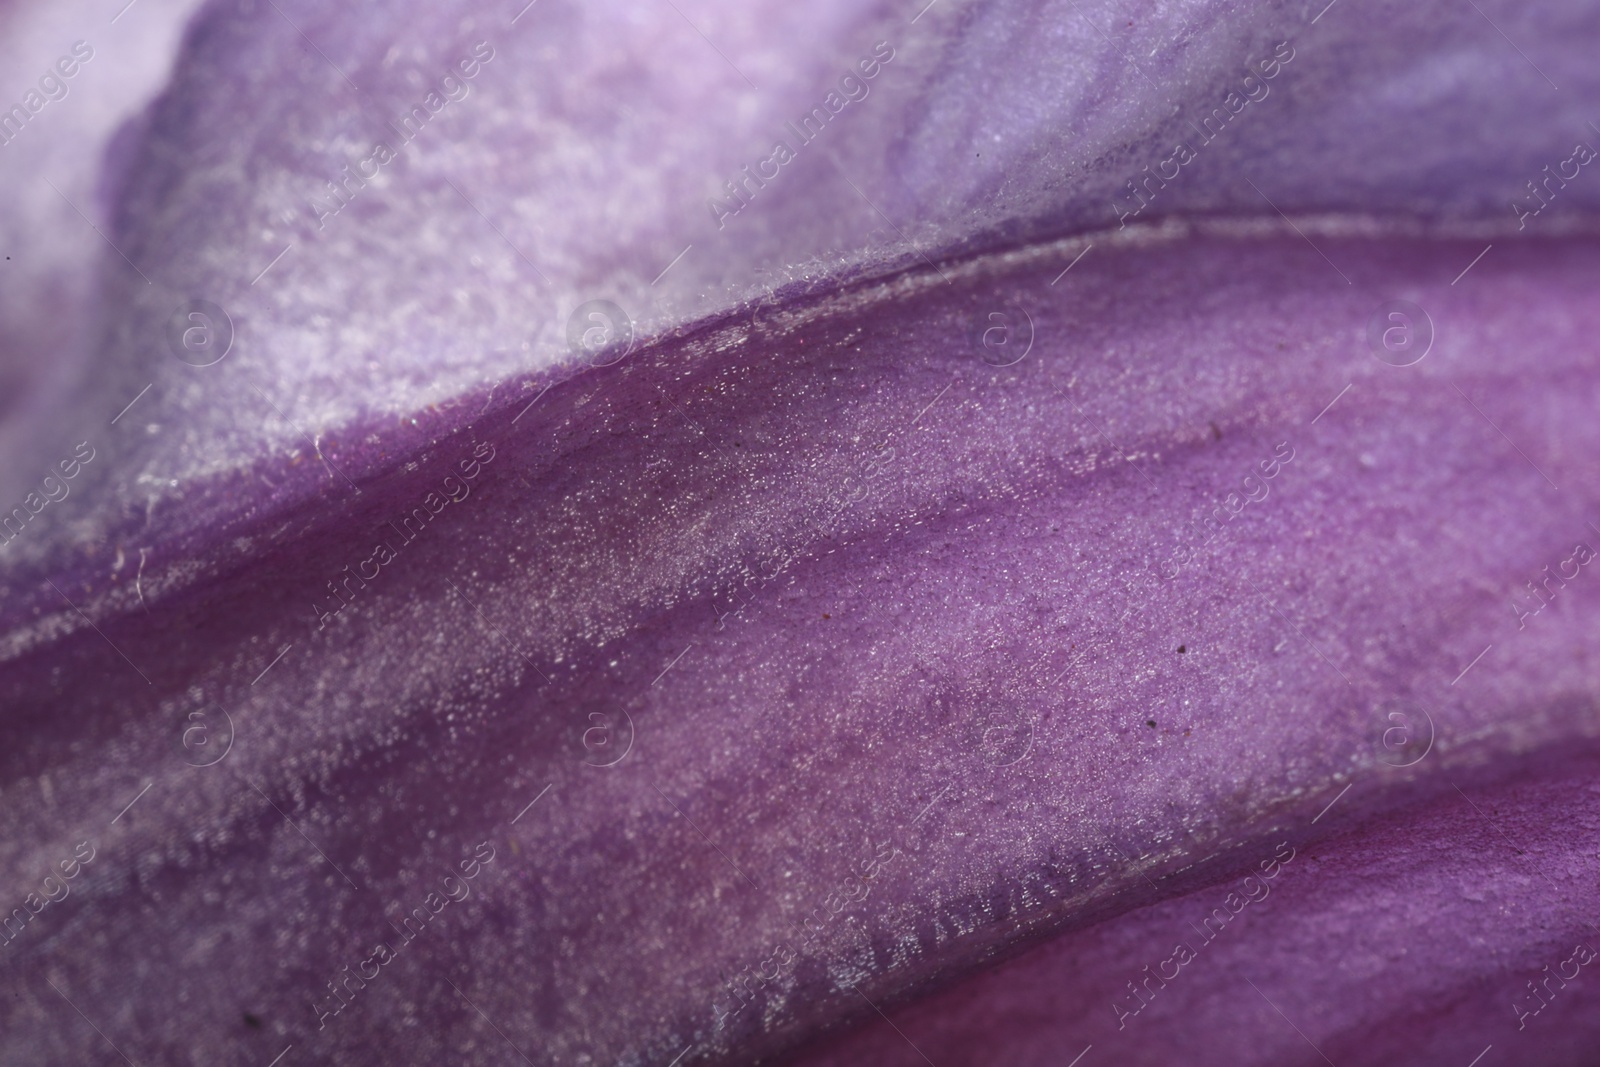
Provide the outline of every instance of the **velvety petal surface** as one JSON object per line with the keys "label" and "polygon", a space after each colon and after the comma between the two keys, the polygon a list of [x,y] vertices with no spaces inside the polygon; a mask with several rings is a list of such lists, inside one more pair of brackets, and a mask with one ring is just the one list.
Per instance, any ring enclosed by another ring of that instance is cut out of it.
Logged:
{"label": "velvety petal surface", "polygon": [[[1237,6],[953,5],[924,10],[577,7],[545,1],[524,10],[211,4],[191,24],[168,89],[105,161],[107,238],[87,332],[54,340],[83,366],[21,455],[80,479],[6,545],[0,701],[13,742],[0,753],[0,881],[9,891],[0,1042],[20,1062],[698,1062],[1068,1062],[1217,1062],[1459,1063],[1491,1043],[1502,1062],[1578,1062],[1596,1039],[1575,977],[1525,1026],[1526,985],[1591,937],[1597,628],[1596,242],[1586,169],[1528,221],[1509,205],[1586,135],[1594,8]],[[884,41],[873,85],[720,227],[709,198]],[[1122,188],[1282,41],[1295,56],[1134,219]],[[1275,854],[1270,897],[1250,904],[1147,1006],[1126,986]],[[458,87],[378,178],[325,190],[455,65]],[[209,367],[174,358],[173,306],[199,298],[226,311],[230,352]],[[634,340],[575,354],[568,319],[589,298],[621,303]]]}

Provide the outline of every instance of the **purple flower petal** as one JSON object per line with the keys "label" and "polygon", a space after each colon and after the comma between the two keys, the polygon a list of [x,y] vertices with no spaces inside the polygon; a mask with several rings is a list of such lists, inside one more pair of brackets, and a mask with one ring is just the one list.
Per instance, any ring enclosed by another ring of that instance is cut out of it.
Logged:
{"label": "purple flower petal", "polygon": [[[560,7],[326,12],[307,5],[212,5],[196,19],[165,95],[107,154],[102,290],[70,298],[104,329],[50,342],[90,367],[71,402],[38,398],[28,463],[72,491],[26,514],[6,547],[2,882],[12,887],[3,1040],[24,1061],[750,1062],[867,1021],[814,1062],[1067,1062],[1086,1046],[1119,1062],[1464,1062],[1488,1044],[1511,1062],[1563,1062],[1595,1046],[1576,977],[1530,1019],[1527,987],[1592,936],[1592,857],[1548,813],[1586,821],[1594,734],[1595,317],[1588,173],[1549,187],[1530,236],[1510,203],[1582,141],[1594,11],[1193,7],[1180,19],[1076,4],[884,10]],[[1286,841],[1294,856],[1170,987],[1126,989]],[[867,83],[769,179],[726,192],[810,106]],[[1173,178],[1125,195],[1216,102],[1230,112]],[[632,348],[574,346],[593,299],[623,307]],[[1258,101],[1222,104],[1252,60]],[[1491,137],[1459,133],[1486,112],[1502,119]]]}

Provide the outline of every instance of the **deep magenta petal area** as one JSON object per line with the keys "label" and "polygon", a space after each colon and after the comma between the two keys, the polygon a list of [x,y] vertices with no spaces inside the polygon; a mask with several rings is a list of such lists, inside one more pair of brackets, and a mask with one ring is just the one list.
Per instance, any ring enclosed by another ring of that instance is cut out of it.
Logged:
{"label": "deep magenta petal area", "polygon": [[[893,1062],[1062,1064],[1091,1044],[1100,1063],[1463,1063],[1489,1043],[1516,1062],[1575,1063],[1596,1037],[1575,944],[1592,943],[1599,612],[1594,567],[1600,386],[1592,358],[1600,248],[1588,237],[1495,242],[1427,236],[1364,236],[1305,220],[1170,227],[1127,241],[1063,241],[752,308],[511,401],[486,391],[440,409],[440,432],[358,485],[329,477],[313,501],[120,569],[93,553],[29,586],[36,610],[12,613],[0,692],[15,741],[0,751],[4,881],[25,919],[3,948],[0,1042],[17,1062],[264,1062],[292,1044],[297,1062],[740,1063],[805,1052],[819,1063]],[[1579,972],[1535,999],[1545,968]]]}

